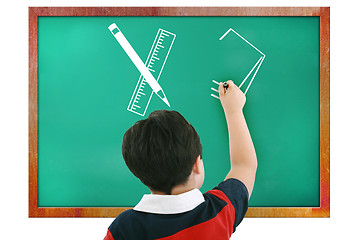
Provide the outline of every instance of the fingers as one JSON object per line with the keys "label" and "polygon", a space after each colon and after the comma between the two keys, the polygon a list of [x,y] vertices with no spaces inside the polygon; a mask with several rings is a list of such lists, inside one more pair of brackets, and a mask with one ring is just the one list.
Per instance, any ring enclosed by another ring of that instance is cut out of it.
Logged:
{"label": "fingers", "polygon": [[230,86],[235,86],[234,82],[232,80],[228,80],[227,82],[230,88]]}
{"label": "fingers", "polygon": [[227,87],[226,84],[225,84],[225,87],[223,82],[220,82],[219,89],[218,87],[219,95],[222,96],[228,91],[230,90],[228,89],[232,89],[237,86],[233,83],[233,81],[231,80],[227,80],[229,81],[224,82],[227,83]]}
{"label": "fingers", "polygon": [[225,90],[223,84],[223,82],[220,82],[218,89],[218,90],[220,97],[224,95],[225,94]]}

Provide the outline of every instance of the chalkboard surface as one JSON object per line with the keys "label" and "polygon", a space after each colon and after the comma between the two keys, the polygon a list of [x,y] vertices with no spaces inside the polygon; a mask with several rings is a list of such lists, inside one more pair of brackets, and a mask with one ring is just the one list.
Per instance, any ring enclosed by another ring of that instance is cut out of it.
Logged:
{"label": "chalkboard surface", "polygon": [[[229,170],[228,134],[224,114],[218,99],[211,97],[211,87],[217,87],[211,80],[224,81],[232,79],[238,86],[261,57],[260,51],[266,56],[258,70],[248,91],[244,112],[254,143],[258,158],[258,169],[255,186],[250,201],[251,207],[316,207],[320,205],[320,133],[320,96],[320,24],[319,17],[39,17],[38,28],[38,207],[101,207],[134,206],[148,190],[127,168],[121,154],[122,137],[126,130],[137,121],[146,118],[152,111],[160,109],[178,110],[194,126],[201,138],[206,177],[201,192],[210,190],[223,180]],[[158,81],[171,104],[170,108],[155,95],[151,98],[145,115],[141,116],[127,109],[140,76],[139,71],[108,29],[115,22],[145,64],[160,28],[176,35]],[[245,90],[255,70],[241,89]],[[231,27],[232,30],[223,39],[219,40]]]}

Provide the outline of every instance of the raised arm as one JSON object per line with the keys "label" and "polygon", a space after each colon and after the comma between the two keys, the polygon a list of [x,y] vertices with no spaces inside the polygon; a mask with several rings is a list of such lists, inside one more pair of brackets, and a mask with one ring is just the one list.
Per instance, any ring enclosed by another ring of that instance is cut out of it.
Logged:
{"label": "raised arm", "polygon": [[250,196],[252,192],[254,184],[257,167],[257,158],[253,143],[243,113],[243,107],[246,101],[246,97],[238,87],[229,79],[227,91],[221,82],[219,89],[220,98],[225,114],[228,127],[229,136],[230,154],[231,168],[225,179],[234,178],[243,182],[247,188]]}

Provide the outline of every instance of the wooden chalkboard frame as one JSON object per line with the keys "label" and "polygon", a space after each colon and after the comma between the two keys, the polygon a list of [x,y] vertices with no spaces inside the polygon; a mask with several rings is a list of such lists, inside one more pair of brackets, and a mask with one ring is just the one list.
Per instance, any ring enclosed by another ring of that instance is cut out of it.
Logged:
{"label": "wooden chalkboard frame", "polygon": [[41,16],[319,16],[320,18],[320,207],[250,207],[245,217],[330,217],[330,7],[29,7],[29,217],[115,217],[120,213],[131,208],[125,207],[39,207],[38,204],[38,17]]}

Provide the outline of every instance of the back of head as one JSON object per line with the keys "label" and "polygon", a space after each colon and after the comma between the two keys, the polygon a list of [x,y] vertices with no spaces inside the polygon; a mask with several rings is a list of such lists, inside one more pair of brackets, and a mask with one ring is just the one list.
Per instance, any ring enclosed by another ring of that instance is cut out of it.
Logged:
{"label": "back of head", "polygon": [[179,113],[175,111],[160,110],[152,112],[147,119],[136,122],[125,134],[123,138],[122,151],[123,156],[126,163],[131,172],[143,182],[147,186],[153,190],[164,192],[170,194],[172,188],[177,185],[186,183],[191,172],[196,159],[200,155],[202,158],[202,148],[198,134],[189,122]]}

